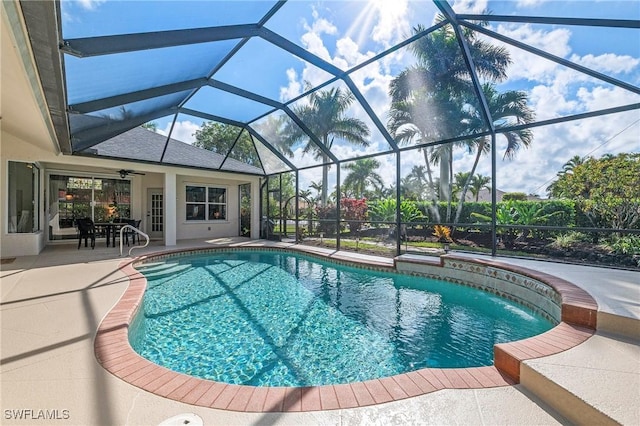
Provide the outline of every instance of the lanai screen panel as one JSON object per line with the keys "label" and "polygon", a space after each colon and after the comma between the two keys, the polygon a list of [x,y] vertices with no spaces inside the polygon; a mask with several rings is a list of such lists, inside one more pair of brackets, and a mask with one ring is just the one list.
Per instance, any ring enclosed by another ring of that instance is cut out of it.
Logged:
{"label": "lanai screen panel", "polygon": [[[115,54],[78,58],[67,54],[65,61],[69,102],[71,106],[78,103],[100,99],[183,82],[195,79],[205,79],[213,68],[235,47],[239,40],[226,40],[213,42],[137,51]],[[183,58],[188,58],[189,66],[185,67]]]}
{"label": "lanai screen panel", "polygon": [[[488,2],[374,1],[306,1],[84,2],[62,1],[60,5],[61,39],[54,42],[62,52],[73,150],[88,153],[93,146],[146,123],[153,123],[160,136],[190,144],[183,132],[191,122],[213,121],[245,130],[252,141],[244,138],[211,167],[231,170],[235,160],[266,174],[327,164],[452,141],[461,151],[473,137],[487,137],[493,129],[504,136],[512,126],[541,125],[604,114],[620,128],[634,124],[620,119],[637,113],[640,103],[640,48],[638,38],[640,11],[634,1],[531,2],[499,1]],[[348,143],[344,137],[325,138],[298,109],[308,103],[314,94],[338,88],[355,98],[344,114],[364,121],[369,132],[363,145]],[[494,79],[483,72],[483,59],[476,57],[474,40],[509,52],[510,60],[503,76]],[[533,112],[534,119],[509,119],[492,105],[493,97],[519,91],[525,95],[524,105]],[[594,147],[589,135],[581,135],[578,142]],[[541,143],[543,135],[532,129],[535,143]],[[432,49],[429,43],[446,50]]]}
{"label": "lanai screen panel", "polygon": [[72,137],[72,141],[78,149],[85,148],[93,144],[98,143],[148,121],[146,117],[150,115],[161,117],[158,113],[173,108],[175,104],[185,97],[189,92],[180,92],[159,97],[147,99],[92,112],[88,114],[69,114]]}
{"label": "lanai screen panel", "polygon": [[[289,1],[267,22],[266,27],[342,70],[346,71],[405,40],[411,35],[412,28],[418,24],[431,25],[438,10],[432,1],[380,1]],[[289,17],[292,15],[297,17],[293,22]]]}
{"label": "lanai screen panel", "polygon": [[187,28],[198,28],[256,23],[278,2],[271,0],[247,1],[181,1],[177,0],[163,1],[140,1],[136,0],[97,2],[94,3],[64,0],[60,3],[63,16],[63,38],[88,37],[119,34],[175,30]]}
{"label": "lanai screen panel", "polygon": [[205,114],[221,117],[238,122],[245,123],[253,120],[273,110],[272,106],[263,103],[257,102],[242,96],[209,86],[205,86],[197,90],[197,92],[183,105],[186,109],[199,111]]}
{"label": "lanai screen panel", "polygon": [[[307,84],[320,84],[332,79],[333,75],[294,55],[260,38],[255,37],[250,40],[224,64],[214,76],[215,79],[237,87],[241,87],[250,92],[278,102],[286,102],[308,90]],[[269,82],[264,82],[268,75]]]}
{"label": "lanai screen panel", "polygon": [[[387,138],[392,138],[383,134],[351,89],[341,79],[311,93],[290,104],[291,110],[318,138],[335,157],[340,160],[345,160],[392,151],[393,150]],[[374,113],[373,117],[378,118]],[[384,128],[381,123],[380,127]]]}

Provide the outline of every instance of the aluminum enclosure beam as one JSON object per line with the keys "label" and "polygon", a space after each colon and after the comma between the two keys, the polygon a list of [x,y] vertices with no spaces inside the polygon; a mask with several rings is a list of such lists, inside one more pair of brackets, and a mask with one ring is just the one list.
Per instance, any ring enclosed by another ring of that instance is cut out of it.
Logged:
{"label": "aluminum enclosure beam", "polygon": [[177,46],[243,38],[257,36],[260,28],[257,24],[238,25],[189,29],[162,31],[131,34],[79,38],[63,40],[60,49],[64,52],[77,57],[88,57],[143,50],[156,49]]}

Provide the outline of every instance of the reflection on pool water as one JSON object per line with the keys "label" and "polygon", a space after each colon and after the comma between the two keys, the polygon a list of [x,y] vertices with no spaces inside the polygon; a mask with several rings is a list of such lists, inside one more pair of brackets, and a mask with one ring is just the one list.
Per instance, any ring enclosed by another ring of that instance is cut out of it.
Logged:
{"label": "reflection on pool water", "polygon": [[399,274],[359,269],[326,262],[302,255],[268,251],[231,251],[173,257],[139,266],[138,270],[146,276],[148,283],[142,307],[131,327],[129,338],[134,350],[147,359],[178,372],[226,383],[260,386],[307,386],[346,383],[383,377],[428,367],[467,367],[492,365],[494,344],[523,339],[549,330],[555,325],[525,307],[480,290],[441,281]]}

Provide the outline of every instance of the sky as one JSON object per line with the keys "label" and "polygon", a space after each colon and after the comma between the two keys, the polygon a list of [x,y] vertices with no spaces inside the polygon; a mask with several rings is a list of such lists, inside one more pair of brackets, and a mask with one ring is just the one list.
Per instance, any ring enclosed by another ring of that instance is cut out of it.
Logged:
{"label": "sky", "polygon": [[[431,26],[438,11],[431,1],[385,0],[357,1],[301,1],[289,1],[267,22],[266,27],[345,72],[407,38],[415,25]],[[513,160],[502,160],[505,141],[498,139],[497,187],[504,191],[517,191],[544,196],[546,188],[562,165],[575,155],[598,157],[606,153],[640,152],[640,109],[629,112],[535,128],[532,147],[519,151]],[[272,1],[241,1],[231,5],[218,1],[182,2],[177,10],[175,2],[63,0],[63,33],[66,38],[255,22],[268,10]],[[507,71],[508,79],[497,86],[500,91],[519,90],[527,93],[530,105],[539,121],[640,102],[640,95],[586,75],[494,39],[486,40],[509,51],[512,61]],[[626,29],[502,23],[489,23],[488,29],[634,86],[640,86],[640,31]],[[303,93],[306,84],[318,85],[327,81],[331,75],[307,62],[259,38],[253,38],[214,75],[215,79],[281,102],[287,102]],[[479,13],[487,9],[495,15],[548,16],[640,20],[640,2],[636,0],[562,1],[533,0],[489,1],[456,0],[449,3],[457,13]],[[233,44],[206,44],[141,53],[135,61],[123,54],[118,66],[132,79],[132,84],[161,84],[184,78],[187,65],[195,76],[206,72]],[[398,73],[416,62],[409,49],[402,48],[350,74],[352,80],[383,125],[387,124],[389,105],[388,85]],[[68,58],[66,66],[70,74],[92,76],[79,83],[68,82],[70,103],[79,102],[98,93],[115,94],[132,89],[119,80],[109,81],[114,73],[97,58],[89,60]],[[264,105],[240,100],[213,88],[207,88],[188,101],[185,106],[247,122],[269,111]],[[361,106],[355,101],[346,115],[363,119],[371,131],[369,147],[357,147],[337,140],[333,148],[338,159],[389,151],[389,146]],[[173,126],[172,138],[191,143],[203,120],[181,114]],[[395,181],[395,155],[376,157],[381,164],[377,171],[389,186]],[[470,170],[475,156],[462,148],[454,150],[454,172]],[[421,154],[413,151],[401,154],[403,176],[415,165],[425,164]],[[296,166],[317,164],[297,146],[292,161]],[[318,169],[301,173],[301,188],[318,179]],[[168,134],[173,116],[155,120],[159,133]],[[490,160],[483,157],[476,172],[490,176]],[[329,86],[348,91],[348,86],[340,82]],[[308,100],[303,97],[291,106],[302,105]],[[334,166],[330,184],[336,183]],[[128,12],[123,19],[122,7]]]}

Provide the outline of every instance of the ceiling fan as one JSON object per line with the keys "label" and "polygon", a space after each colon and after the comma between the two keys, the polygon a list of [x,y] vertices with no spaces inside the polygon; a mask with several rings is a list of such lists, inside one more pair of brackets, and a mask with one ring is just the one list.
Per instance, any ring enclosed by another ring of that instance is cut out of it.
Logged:
{"label": "ceiling fan", "polygon": [[145,175],[144,173],[136,172],[132,170],[120,169],[118,172],[121,178],[121,179],[125,179],[128,175],[132,174],[139,175]]}

